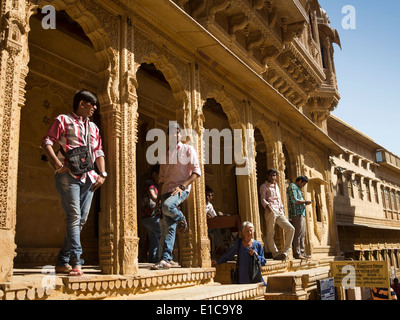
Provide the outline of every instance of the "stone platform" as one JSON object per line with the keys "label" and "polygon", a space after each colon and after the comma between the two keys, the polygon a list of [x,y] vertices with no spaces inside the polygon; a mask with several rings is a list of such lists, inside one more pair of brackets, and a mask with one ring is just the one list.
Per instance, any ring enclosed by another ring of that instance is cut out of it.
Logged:
{"label": "stone platform", "polygon": [[0,299],[7,300],[39,300],[43,299],[50,300],[86,300],[116,298],[122,298],[134,295],[138,295],[154,291],[182,288],[202,285],[214,282],[215,268],[182,268],[176,267],[169,270],[149,270],[149,264],[141,264],[138,273],[132,276],[110,275],[103,275],[98,267],[94,266],[83,266],[84,276],[75,277],[61,274],[54,274],[54,267],[47,268],[39,267],[15,269],[12,282],[6,283],[0,283]]}
{"label": "stone platform", "polygon": [[149,270],[150,264],[139,264],[139,272],[133,276],[111,275],[102,274],[97,266],[83,266],[84,276],[76,277],[54,273],[54,267],[47,266],[15,268],[12,282],[0,283],[0,300],[90,300],[103,299],[136,300],[284,300],[297,300],[314,299],[316,295],[316,280],[329,277],[329,261],[318,261],[312,260],[304,261],[293,259],[286,261],[279,261],[267,260],[267,265],[262,269],[264,281],[268,284],[267,288],[261,284],[237,285],[230,284],[229,274],[231,269],[235,267],[235,263],[227,263],[213,268],[182,268],[177,266],[167,270]]}

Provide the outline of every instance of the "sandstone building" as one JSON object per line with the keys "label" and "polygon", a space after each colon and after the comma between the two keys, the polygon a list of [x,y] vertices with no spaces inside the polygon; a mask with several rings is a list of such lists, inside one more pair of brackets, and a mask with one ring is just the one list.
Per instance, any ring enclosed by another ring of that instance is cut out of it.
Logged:
{"label": "sandstone building", "polygon": [[333,156],[331,160],[332,166],[332,180],[334,187],[334,203],[341,249],[345,257],[354,260],[389,261],[396,274],[400,265],[400,172],[400,158],[385,149],[376,143],[370,138],[331,114],[328,120],[328,134],[346,151],[338,156]]}
{"label": "sandstone building", "polygon": [[[281,189],[302,173],[311,178],[304,195],[315,202],[308,212],[307,227],[307,252],[313,256],[312,266],[326,266],[343,253],[367,255],[362,242],[356,242],[352,249],[341,247],[341,236],[346,237],[349,229],[335,226],[348,222],[348,212],[335,210],[342,200],[337,197],[336,174],[332,166],[332,159],[341,159],[348,149],[332,132],[340,124],[329,115],[339,102],[333,54],[335,44],[341,46],[337,31],[330,28],[327,15],[316,0],[21,0],[0,0],[1,31],[0,46],[0,138],[2,142],[0,192],[0,282],[12,280],[13,264],[52,264],[63,240],[64,217],[53,180],[53,173],[39,149],[40,141],[55,115],[71,111],[73,93],[79,89],[89,89],[97,94],[101,105],[94,119],[102,133],[109,177],[95,198],[89,220],[83,231],[84,259],[99,266],[104,274],[135,275],[142,258],[140,248],[144,240],[139,216],[141,184],[149,167],[145,153],[152,142],[146,140],[146,133],[153,128],[167,129],[168,121],[176,120],[193,132],[188,143],[194,144],[201,159],[207,154],[203,135],[205,129],[240,131],[242,135],[239,151],[252,170],[237,176],[236,169],[243,169],[243,163],[201,163],[203,176],[194,183],[190,196],[183,208],[191,230],[177,240],[176,256],[182,267],[207,268],[211,266],[211,244],[208,236],[205,209],[205,185],[215,190],[214,207],[255,224],[257,240],[262,241],[265,230],[258,190],[271,166],[278,170]],[[265,273],[283,272],[301,267],[296,261],[266,267]],[[389,179],[383,190],[378,184],[379,198],[385,190],[398,196],[397,182]],[[388,204],[385,213],[392,218],[384,227],[396,222],[399,212]],[[45,29],[52,13],[54,7],[55,29]],[[388,244],[384,249],[376,242],[376,248],[397,254]],[[374,178],[363,181],[374,189]],[[278,232],[276,241],[282,246],[283,238]],[[230,147],[221,143],[221,155]],[[42,12],[45,5],[50,5],[50,11]]]}

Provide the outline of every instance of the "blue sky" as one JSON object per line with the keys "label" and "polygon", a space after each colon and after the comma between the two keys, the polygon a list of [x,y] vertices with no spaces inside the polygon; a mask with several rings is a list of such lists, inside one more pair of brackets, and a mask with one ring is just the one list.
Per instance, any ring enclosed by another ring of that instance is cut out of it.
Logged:
{"label": "blue sky", "polygon": [[[341,40],[342,50],[334,43],[334,57],[340,95],[341,99],[333,114],[373,139],[377,143],[391,152],[400,157],[399,129],[400,125],[400,105],[399,101],[400,87],[399,73],[400,69],[400,34],[397,21],[400,10],[400,0],[319,0],[320,5],[324,8],[330,19],[331,27],[337,29]],[[348,22],[349,12],[342,13],[342,8],[348,5],[355,8],[355,29],[347,29],[343,27],[342,21]]]}

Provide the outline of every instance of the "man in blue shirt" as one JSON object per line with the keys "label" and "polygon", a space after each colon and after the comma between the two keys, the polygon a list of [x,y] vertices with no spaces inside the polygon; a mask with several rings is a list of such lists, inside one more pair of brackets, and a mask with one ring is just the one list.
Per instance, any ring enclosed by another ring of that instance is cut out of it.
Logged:
{"label": "man in blue shirt", "polygon": [[290,183],[287,189],[288,200],[289,218],[292,224],[295,228],[295,232],[293,240],[293,255],[295,259],[306,259],[308,258],[305,253],[305,225],[306,205],[311,204],[311,201],[305,201],[303,195],[300,189],[304,187],[309,181],[306,176],[298,176],[295,183]]}

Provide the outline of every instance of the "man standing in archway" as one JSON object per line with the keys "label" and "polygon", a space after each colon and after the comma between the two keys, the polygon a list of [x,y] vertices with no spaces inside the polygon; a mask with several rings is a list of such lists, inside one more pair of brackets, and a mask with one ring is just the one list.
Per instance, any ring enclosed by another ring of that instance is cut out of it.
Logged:
{"label": "man standing in archway", "polygon": [[[105,168],[104,153],[102,149],[102,143],[98,127],[88,119],[94,114],[98,106],[97,96],[88,91],[78,91],[74,97],[72,113],[59,115],[54,121],[42,142],[42,147],[55,171],[55,179],[56,187],[60,195],[62,204],[66,217],[66,233],[64,243],[59,253],[55,271],[73,276],[83,275],[82,266],[84,262],[81,258],[82,250],[80,236],[83,225],[86,223],[89,213],[94,192],[98,188],[103,184],[107,175]],[[59,152],[55,153],[52,146],[57,143],[61,146]],[[94,161],[100,173],[96,173],[94,169]]]}
{"label": "man standing in archway", "polygon": [[201,172],[197,154],[194,148],[187,144],[181,143],[181,126],[176,122],[170,122],[168,129],[168,137],[169,145],[165,159],[160,160],[159,187],[159,199],[161,203],[161,212],[160,225],[161,235],[159,245],[159,262],[151,267],[152,270],[167,269],[171,267],[170,263],[172,259],[174,245],[175,241],[176,229],[181,233],[186,233],[188,228],[185,216],[179,209],[180,204],[186,200],[190,192],[191,185],[197,178],[201,176]]}
{"label": "man standing in archway", "polygon": [[288,206],[289,208],[289,218],[295,229],[293,244],[293,255],[295,259],[305,259],[309,258],[305,253],[305,231],[306,227],[305,220],[306,210],[306,206],[312,203],[308,200],[304,200],[303,195],[300,189],[304,187],[309,181],[306,176],[300,176],[296,178],[295,183],[290,183],[287,189],[287,193],[289,202]]}
{"label": "man standing in archway", "polygon": [[[267,228],[267,242],[269,249],[271,252],[274,260],[286,260],[288,257],[292,243],[295,229],[290,223],[285,216],[279,188],[277,182],[277,171],[274,169],[269,169],[267,173],[267,181],[261,185],[260,189],[261,203],[265,210],[265,217]],[[277,224],[285,231],[285,244],[282,253],[279,253],[274,240],[275,230],[275,225]]]}

